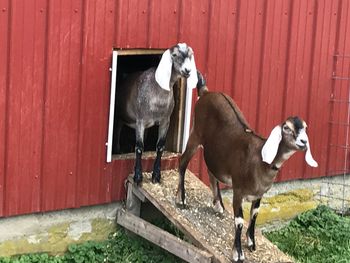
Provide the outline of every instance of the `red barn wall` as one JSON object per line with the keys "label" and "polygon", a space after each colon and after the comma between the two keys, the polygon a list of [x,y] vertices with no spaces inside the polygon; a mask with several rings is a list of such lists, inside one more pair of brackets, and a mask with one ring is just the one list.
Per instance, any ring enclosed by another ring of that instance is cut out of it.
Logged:
{"label": "red barn wall", "polygon": [[[252,127],[264,136],[268,136],[271,129],[289,115],[300,115],[308,122],[310,139],[314,157],[319,163],[319,169],[310,169],[304,163],[302,154],[298,154],[287,163],[279,177],[278,181],[338,174],[348,169],[347,152],[349,84],[347,80],[350,68],[350,27],[350,2],[338,0],[290,0],[256,1],[230,0],[212,1],[98,0],[94,1],[72,0],[0,0],[0,216],[7,216],[105,203],[124,198],[123,183],[126,175],[132,171],[133,161],[115,161],[110,164],[105,163],[109,104],[111,52],[113,48],[166,48],[178,42],[188,42],[195,51],[197,67],[206,75],[209,90],[222,91],[233,97],[241,108]],[[192,161],[190,167],[194,172],[205,180],[206,176],[205,165],[199,152]],[[176,160],[169,160],[164,167],[174,167]]]}

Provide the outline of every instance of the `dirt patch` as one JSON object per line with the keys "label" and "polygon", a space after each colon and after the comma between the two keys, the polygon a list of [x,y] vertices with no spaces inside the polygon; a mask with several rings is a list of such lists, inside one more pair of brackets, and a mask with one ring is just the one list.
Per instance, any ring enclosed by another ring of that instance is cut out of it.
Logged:
{"label": "dirt patch", "polygon": [[[175,195],[178,183],[178,173],[176,170],[162,171],[162,180],[161,184],[152,184],[150,181],[151,173],[144,173],[144,180],[141,187],[153,197],[160,205],[171,217],[170,220],[178,226],[179,221],[183,231],[189,238],[196,245],[206,249],[215,256],[217,262],[231,262],[234,236],[234,219],[232,213],[226,210],[223,214],[215,213],[212,207],[212,194],[208,187],[190,172],[186,172],[185,184],[187,204],[185,208],[181,207],[175,205]],[[258,229],[256,232],[256,240],[257,250],[254,252],[250,252],[247,247],[245,234],[242,235],[242,244],[247,262],[262,262],[266,263],[277,262],[293,262],[293,260],[282,252],[262,235]],[[247,227],[247,223],[245,221],[245,227],[244,234]]]}

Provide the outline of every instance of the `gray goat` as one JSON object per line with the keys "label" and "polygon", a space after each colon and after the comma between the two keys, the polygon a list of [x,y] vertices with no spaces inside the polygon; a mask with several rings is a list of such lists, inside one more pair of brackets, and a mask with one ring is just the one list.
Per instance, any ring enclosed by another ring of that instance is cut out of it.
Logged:
{"label": "gray goat", "polygon": [[238,107],[232,99],[223,93],[207,92],[204,84],[203,88],[197,87],[202,94],[195,106],[194,123],[185,151],[180,159],[179,170],[179,182],[176,199],[176,203],[185,205],[185,197],[184,178],[186,169],[190,160],[200,145],[204,147],[204,157],[208,170],[210,185],[214,197],[213,204],[215,212],[223,212],[223,207],[218,181],[232,186],[234,194],[233,199],[233,205],[235,220],[235,237],[233,251],[233,262],[243,262],[244,256],[241,246],[241,235],[243,224],[242,202],[244,198],[252,202],[249,226],[247,232],[248,247],[251,251],[255,250],[255,223],[262,196],[270,189],[277,174],[284,162],[290,158],[297,151],[306,151],[305,160],[311,167],[317,167],[317,162],[312,158],[308,137],[306,131],[306,124],[300,117],[291,117],[273,129],[267,140],[259,136],[250,128]]}
{"label": "gray goat", "polygon": [[142,180],[142,170],[141,159],[144,148],[144,130],[155,125],[159,125],[158,134],[158,138],[156,147],[157,155],[154,164],[152,179],[153,183],[160,182],[161,175],[160,171],[161,167],[161,157],[163,152],[171,115],[174,107],[173,85],[182,77],[187,78],[187,88],[194,88],[197,83],[197,73],[193,51],[191,47],[184,43],[179,43],[164,52],[157,68],[151,68],[145,71],[132,74],[127,77],[118,89],[117,98],[117,126],[116,135],[117,145],[119,145],[120,131],[123,124],[135,129],[136,131],[136,146],[135,148],[136,156],[134,172],[134,180],[138,185]]}

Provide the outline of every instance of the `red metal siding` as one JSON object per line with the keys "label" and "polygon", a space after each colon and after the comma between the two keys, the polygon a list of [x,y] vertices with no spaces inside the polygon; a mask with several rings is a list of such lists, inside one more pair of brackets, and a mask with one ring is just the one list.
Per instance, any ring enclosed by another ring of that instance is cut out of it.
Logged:
{"label": "red metal siding", "polygon": [[[115,160],[110,164],[105,163],[108,118],[111,52],[113,48],[166,48],[178,42],[188,42],[195,50],[197,67],[205,74],[210,90],[223,91],[235,99],[252,126],[266,137],[273,127],[289,115],[301,115],[308,123],[313,155],[320,165],[319,169],[311,169],[304,164],[303,155],[299,153],[286,164],[278,180],[315,177],[337,174],[348,168],[344,147],[347,143],[347,126],[336,123],[348,123],[349,84],[347,80],[333,79],[334,76],[349,78],[350,65],[349,16],[350,5],[348,1],[334,0],[305,1],[299,0],[249,1],[235,0],[207,1],[103,0],[92,1],[74,0],[35,0],[21,1],[0,0],[0,199],[0,216],[6,216],[104,203],[124,198],[124,177],[133,171],[133,160]],[[190,167],[198,176],[207,181],[205,165],[200,151],[192,160]],[[164,167],[176,167],[177,159],[164,160]],[[145,171],[152,169],[152,162],[144,160]]]}
{"label": "red metal siding", "polygon": [[6,152],[6,148],[7,127],[6,122],[7,116],[7,112],[8,76],[8,53],[9,28],[8,24],[9,17],[8,13],[9,5],[8,0],[0,0],[0,39],[3,39],[0,42],[0,201],[0,215],[4,215],[4,206],[7,200],[5,200],[5,195],[4,191],[6,182],[6,167],[5,165],[7,161]]}
{"label": "red metal siding", "polygon": [[79,129],[80,111],[79,113],[80,99],[82,90],[81,79],[81,70],[82,58],[81,54],[82,46],[82,29],[83,8],[82,1],[77,0],[75,1],[50,1],[46,11],[48,16],[47,23],[47,60],[46,85],[44,94],[45,99],[44,122],[43,168],[42,187],[42,210],[61,209],[67,207],[74,207],[76,201],[77,167]]}
{"label": "red metal siding", "polygon": [[105,145],[106,139],[109,108],[101,105],[109,105],[109,92],[108,85],[110,78],[109,68],[111,61],[111,48],[113,44],[114,19],[115,19],[114,9],[115,5],[114,1],[86,1],[84,9],[84,32],[82,39],[83,43],[82,58],[82,88],[80,96],[80,107],[79,120],[80,124],[79,131],[79,148],[77,158],[78,162],[77,173],[76,194],[76,206],[94,204],[110,201],[111,191],[110,186],[112,182],[111,173],[111,167],[108,167],[105,161],[106,149],[100,145]]}
{"label": "red metal siding", "polygon": [[45,77],[44,72],[45,52],[45,15],[40,11],[45,1],[24,2],[20,1],[10,1],[8,12],[9,33],[6,40],[8,40],[7,75],[6,115],[5,162],[5,195],[4,214],[15,214],[19,212],[26,213],[40,210],[40,185],[41,163],[42,134],[43,85]]}

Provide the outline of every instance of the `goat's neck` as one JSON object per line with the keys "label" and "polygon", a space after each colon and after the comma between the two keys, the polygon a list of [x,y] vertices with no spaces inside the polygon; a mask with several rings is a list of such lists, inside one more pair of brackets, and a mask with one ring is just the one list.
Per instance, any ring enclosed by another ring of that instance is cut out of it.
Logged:
{"label": "goat's neck", "polygon": [[296,150],[292,150],[288,148],[284,145],[282,143],[279,148],[276,156],[274,160],[271,164],[271,168],[272,167],[279,169],[281,168],[281,167],[284,163],[286,161],[296,152]]}
{"label": "goat's neck", "polygon": [[170,89],[171,91],[174,85],[181,77],[182,76],[178,74],[174,74],[174,72],[171,76],[169,85],[170,87]]}

